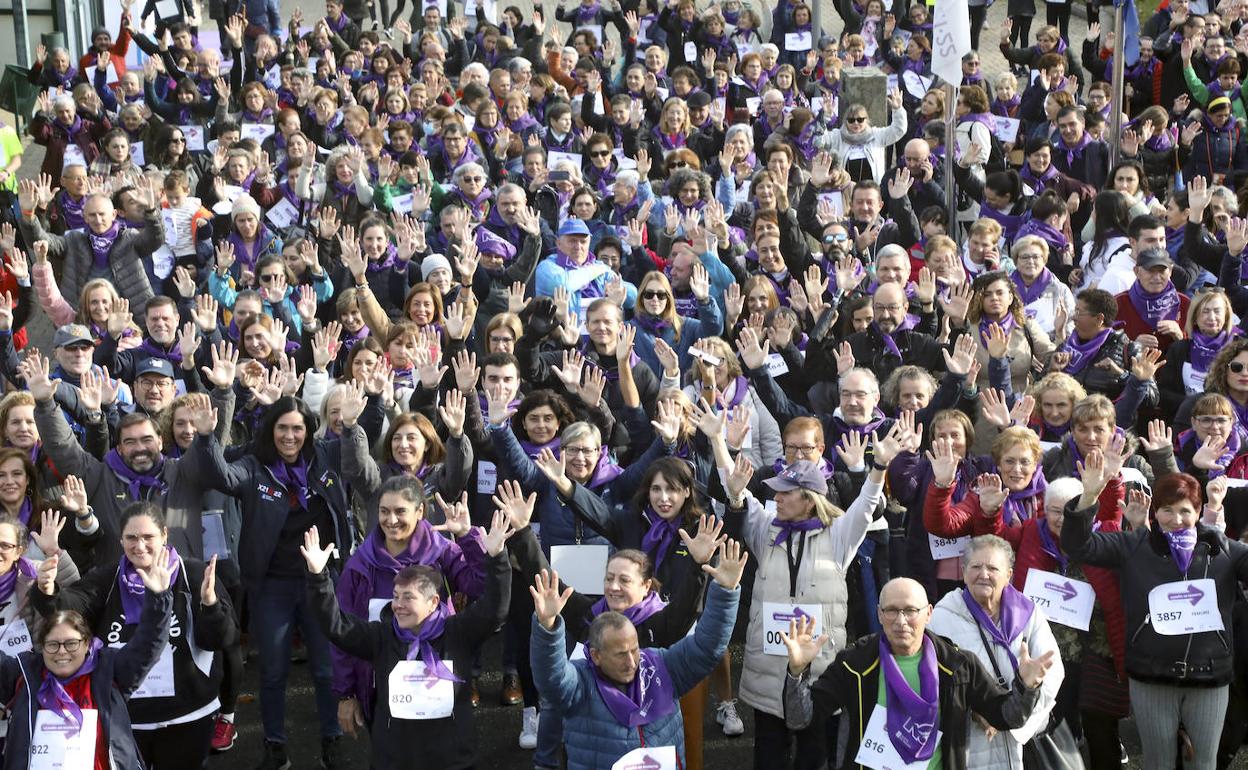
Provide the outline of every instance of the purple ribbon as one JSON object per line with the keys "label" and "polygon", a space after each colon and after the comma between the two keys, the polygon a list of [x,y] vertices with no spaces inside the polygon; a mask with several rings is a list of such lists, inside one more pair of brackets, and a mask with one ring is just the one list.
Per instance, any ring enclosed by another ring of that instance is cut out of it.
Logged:
{"label": "purple ribbon", "polygon": [[894,658],[885,635],[879,635],[879,652],[881,667],[885,681],[886,732],[895,750],[906,764],[931,759],[938,745],[939,690],[936,654],[932,640],[924,635],[918,671],[920,686],[918,694],[910,687]]}
{"label": "purple ribbon", "polygon": [[979,625],[989,635],[991,641],[1005,649],[1015,670],[1018,668],[1018,661],[1011,646],[1026,628],[1035,610],[1034,603],[1012,586],[1007,583],[1002,594],[999,609],[999,624],[992,619],[971,595],[969,589],[964,589],[961,593],[964,602]]}
{"label": "purple ribbon", "polygon": [[146,499],[144,489],[154,489],[158,495],[166,492],[168,488],[167,484],[163,477],[163,455],[159,455],[157,462],[151,470],[141,473],[130,468],[122,459],[117,449],[113,449],[106,454],[104,460],[105,465],[127,485],[129,495],[131,500],[138,501]]}
{"label": "purple ribbon", "polygon": [[1022,490],[1009,492],[1003,504],[1003,517],[1007,526],[1012,526],[1016,520],[1023,521],[1031,517],[1027,514],[1025,502],[1039,495],[1043,501],[1043,495],[1047,487],[1047,483],[1041,468],[1037,468],[1027,486]]}
{"label": "purple ribbon", "polygon": [[1045,267],[1030,286],[1026,285],[1022,276],[1017,270],[1012,274],[1011,278],[1017,289],[1024,306],[1029,305],[1039,299],[1051,283],[1055,276]]}
{"label": "purple ribbon", "polygon": [[35,565],[25,557],[18,557],[13,566],[7,573],[0,577],[0,602],[7,603],[12,599],[19,575],[33,581],[36,577]]}
{"label": "purple ribbon", "polygon": [[[122,607],[125,625],[133,625],[138,623],[141,616],[143,600],[146,592],[146,587],[133,564],[124,554],[120,560],[118,572],[118,592]],[[172,546],[166,544],[165,548],[169,555],[169,561],[172,571],[170,586],[176,580],[181,564],[179,555]]]}
{"label": "purple ribbon", "polygon": [[647,505],[643,513],[643,518],[650,524],[649,528],[643,536],[640,549],[650,556],[656,573],[679,536],[678,532],[680,525],[677,517],[669,520],[656,513],[651,506]]}
{"label": "purple ribbon", "polygon": [[672,713],[676,707],[674,686],[660,650],[646,649],[641,651],[638,669],[632,681],[624,688],[605,678],[599,668],[591,663],[597,689],[607,708],[619,723],[631,729],[648,724]]}
{"label": "purple ribbon", "polygon": [[1180,573],[1186,574],[1190,567],[1197,538],[1195,527],[1174,531],[1163,531],[1171,554]]}

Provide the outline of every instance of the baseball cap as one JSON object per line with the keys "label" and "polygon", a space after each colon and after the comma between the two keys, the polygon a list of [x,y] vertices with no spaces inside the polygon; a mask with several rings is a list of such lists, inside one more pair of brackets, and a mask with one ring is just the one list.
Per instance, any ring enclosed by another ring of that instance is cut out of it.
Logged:
{"label": "baseball cap", "polygon": [[54,347],[68,347],[72,345],[87,343],[86,344],[94,345],[94,340],[89,329],[85,325],[77,324],[67,324],[58,328],[54,336]]}
{"label": "baseball cap", "polygon": [[791,464],[777,475],[763,482],[776,491],[790,491],[798,489],[805,489],[820,494],[826,494],[828,490],[827,481],[819,467],[814,463],[803,460]]}
{"label": "baseball cap", "polygon": [[1167,251],[1159,248],[1150,248],[1145,250],[1138,255],[1136,263],[1137,267],[1148,269],[1150,268],[1164,266],[1173,266],[1174,263]]}
{"label": "baseball cap", "polygon": [[584,221],[578,218],[569,218],[559,227],[558,234],[559,237],[570,235],[590,236],[590,231]]}
{"label": "baseball cap", "polygon": [[149,357],[141,360],[137,367],[135,377],[137,378],[147,374],[156,374],[168,377],[174,379],[174,370],[171,362],[166,359],[153,357]]}

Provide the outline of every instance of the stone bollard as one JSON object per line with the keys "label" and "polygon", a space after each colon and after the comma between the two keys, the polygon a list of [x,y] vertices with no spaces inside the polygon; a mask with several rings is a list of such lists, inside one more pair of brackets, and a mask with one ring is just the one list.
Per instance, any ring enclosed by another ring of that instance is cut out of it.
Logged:
{"label": "stone bollard", "polygon": [[841,88],[839,102],[841,124],[844,125],[844,117],[851,104],[865,104],[872,127],[880,127],[890,125],[891,115],[887,107],[888,77],[877,67],[846,67],[841,71]]}

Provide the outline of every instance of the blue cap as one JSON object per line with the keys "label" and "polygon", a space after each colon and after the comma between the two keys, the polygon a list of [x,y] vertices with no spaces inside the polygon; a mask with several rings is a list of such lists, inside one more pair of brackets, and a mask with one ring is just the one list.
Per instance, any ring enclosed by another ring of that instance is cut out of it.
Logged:
{"label": "blue cap", "polygon": [[174,379],[174,372],[172,364],[169,360],[162,358],[151,357],[141,360],[136,369],[135,378],[148,374],[156,374]]}
{"label": "blue cap", "polygon": [[561,237],[569,235],[579,235],[589,237],[591,233],[584,221],[578,218],[569,218],[562,223],[558,231],[558,236]]}

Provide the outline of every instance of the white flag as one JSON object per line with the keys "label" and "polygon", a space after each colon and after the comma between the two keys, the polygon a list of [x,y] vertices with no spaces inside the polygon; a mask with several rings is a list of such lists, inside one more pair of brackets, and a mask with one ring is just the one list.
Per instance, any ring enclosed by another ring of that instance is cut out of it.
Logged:
{"label": "white flag", "polygon": [[962,58],[972,51],[968,5],[964,0],[937,0],[934,14],[932,71],[948,83],[959,86],[962,81]]}

